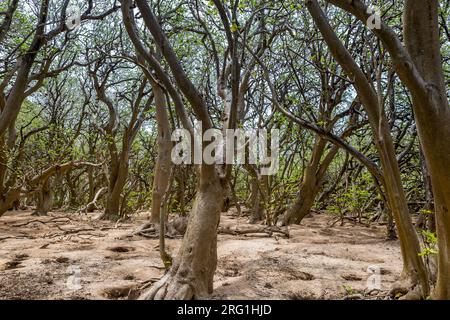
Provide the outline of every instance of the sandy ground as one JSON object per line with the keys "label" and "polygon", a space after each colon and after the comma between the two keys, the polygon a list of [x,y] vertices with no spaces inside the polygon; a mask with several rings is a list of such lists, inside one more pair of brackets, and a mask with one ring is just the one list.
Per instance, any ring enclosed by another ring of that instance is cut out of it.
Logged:
{"label": "sandy ground", "polygon": [[[290,236],[257,234],[241,235],[220,234],[218,244],[218,267],[216,272],[213,299],[341,299],[362,293],[364,299],[385,299],[390,286],[399,276],[401,269],[399,242],[385,240],[383,226],[368,227],[351,223],[330,227],[330,217],[322,214],[304,220],[301,226],[290,227]],[[161,277],[165,271],[159,256],[158,239],[148,239],[141,236],[129,236],[133,231],[145,221],[145,213],[126,223],[95,221],[90,217],[73,213],[52,213],[47,217],[32,217],[30,211],[17,211],[8,213],[0,218],[0,299],[123,299],[134,298],[138,290]],[[229,228],[249,228],[245,217],[236,217],[230,212],[222,215],[221,226]],[[167,239],[168,250],[174,255],[180,243],[180,239]],[[379,286],[380,290],[367,290],[368,281]]]}

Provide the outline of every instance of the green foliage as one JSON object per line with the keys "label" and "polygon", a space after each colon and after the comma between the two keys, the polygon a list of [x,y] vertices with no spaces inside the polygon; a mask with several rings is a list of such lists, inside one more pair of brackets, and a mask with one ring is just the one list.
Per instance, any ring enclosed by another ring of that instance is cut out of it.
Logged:
{"label": "green foliage", "polygon": [[437,242],[437,236],[435,233],[425,230],[421,230],[421,235],[423,240],[424,246],[423,250],[419,253],[419,256],[425,256],[434,255],[438,253],[437,248],[436,250]]}
{"label": "green foliage", "polygon": [[347,294],[348,295],[352,295],[356,292],[355,291],[351,285],[344,284],[343,287],[345,290]]}

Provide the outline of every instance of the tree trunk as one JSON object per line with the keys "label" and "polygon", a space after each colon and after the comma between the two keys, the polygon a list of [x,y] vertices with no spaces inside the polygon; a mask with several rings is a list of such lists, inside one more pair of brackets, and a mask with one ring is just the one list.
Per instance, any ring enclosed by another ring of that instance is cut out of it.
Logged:
{"label": "tree trunk", "polygon": [[[251,178],[251,187],[250,196],[248,200],[249,205],[250,209],[250,214],[249,223],[255,223],[264,219],[264,214],[268,218],[268,212],[266,212],[266,205],[269,201],[268,196],[268,176],[264,176],[260,174],[255,166],[248,163],[244,164],[245,169]],[[265,219],[269,221],[270,219]]]}
{"label": "tree trunk", "polygon": [[9,189],[4,195],[3,193],[0,197],[0,217],[9,210],[11,209],[15,201],[18,201],[20,198],[21,192],[20,188]]}
{"label": "tree trunk", "polygon": [[286,212],[284,218],[284,224],[287,225],[293,223],[299,224],[305,216],[309,214],[316,198],[323,184],[326,171],[338,152],[340,148],[334,145],[332,147],[323,160],[321,164],[320,164],[326,145],[326,140],[325,140],[317,136],[311,160],[306,168],[300,189],[298,198],[297,199]]}
{"label": "tree trunk", "polygon": [[106,203],[105,210],[100,219],[107,220],[118,220],[120,217],[120,213],[121,195],[126,182],[127,177],[128,173],[128,159],[121,158],[118,164],[118,168],[112,169],[113,171],[110,178],[110,184],[108,189],[108,193]]}
{"label": "tree trunk", "polygon": [[7,170],[8,156],[8,152],[4,138],[0,136],[0,195],[3,195],[5,191],[5,181]]}
{"label": "tree trunk", "polygon": [[217,263],[217,229],[219,222],[223,196],[223,188],[218,177],[211,177],[211,179],[201,179],[198,190],[189,219],[186,232],[183,239],[180,249],[169,272],[140,297],[140,299],[195,299],[204,298],[213,292],[213,278]]}
{"label": "tree trunk", "polygon": [[298,196],[294,203],[289,207],[285,214],[284,219],[284,224],[288,225],[292,223],[300,224],[304,217],[308,215],[314,203],[315,198],[318,193],[319,189],[317,183],[315,172],[312,167],[306,167],[305,174],[299,192]]}
{"label": "tree trunk", "polygon": [[171,163],[171,153],[172,143],[170,133],[170,123],[168,118],[167,105],[164,92],[158,84],[151,81],[156,107],[156,117],[158,129],[158,154],[156,163],[152,194],[152,205],[150,222],[155,223],[159,223],[160,219],[160,214],[161,202],[169,182]]}
{"label": "tree trunk", "polygon": [[176,174],[174,174],[174,179],[176,180],[177,184],[177,189],[175,193],[175,199],[178,205],[179,211],[182,216],[186,215],[186,196],[187,196],[185,188],[186,188],[186,183],[185,179],[187,179],[186,169],[184,167],[180,167],[177,169],[173,168],[173,170],[177,170]]}
{"label": "tree trunk", "polygon": [[450,160],[450,111],[443,74],[442,58],[440,53],[439,16],[439,4],[438,0],[420,1],[412,1],[408,0],[405,5],[404,16],[404,37],[406,46],[418,71],[426,82],[426,92],[422,90],[410,90],[413,97],[414,114],[417,124],[418,132],[428,168],[430,172],[435,202],[435,212],[438,241],[438,276],[434,295],[435,299],[450,299],[450,174],[449,166]]}
{"label": "tree trunk", "polygon": [[251,177],[251,192],[249,201],[250,207],[250,217],[249,222],[253,224],[264,219],[264,206],[263,201],[260,190],[260,184],[257,177]]}
{"label": "tree trunk", "polygon": [[428,275],[423,261],[419,254],[421,252],[419,240],[413,225],[400,177],[400,173],[390,132],[383,106],[373,87],[368,81],[365,75],[332,29],[324,13],[316,0],[308,0],[306,5],[329,47],[332,54],[337,61],[354,81],[354,86],[367,113],[373,134],[375,144],[379,153],[385,179],[385,189],[389,207],[392,213],[397,226],[404,266],[400,285],[402,289],[406,289],[414,295],[418,284],[420,287],[418,297],[426,297],[429,293]]}
{"label": "tree trunk", "polygon": [[52,210],[53,206],[54,194],[52,189],[52,185],[50,179],[48,179],[43,182],[41,189],[38,191],[37,196],[37,202],[35,212],[34,210],[33,215],[41,216],[45,216],[49,213],[48,212]]}
{"label": "tree trunk", "polygon": [[[219,176],[214,165],[208,165],[203,163],[200,168],[200,177],[195,201],[190,215],[186,232],[178,254],[171,269],[161,280],[154,284],[150,290],[142,295],[142,299],[183,299],[202,298],[213,292],[213,278],[217,263],[217,230],[220,218],[220,213],[224,195],[223,185],[227,184],[226,179],[222,180]],[[153,36],[157,45],[169,66],[180,89],[190,103],[198,120],[202,122],[203,133],[213,127],[206,102],[196,87],[187,76],[179,60],[147,2],[143,0],[135,0],[146,26]],[[125,10],[130,7],[132,1],[122,1]],[[202,144],[202,152],[206,145]]]}
{"label": "tree trunk", "polygon": [[[69,172],[65,175],[67,187],[69,195],[68,196],[68,207],[72,209],[74,209],[78,207],[78,195],[79,197],[78,191],[76,187],[76,183],[74,178],[73,180],[72,177]],[[80,177],[75,177],[78,178]]]}
{"label": "tree trunk", "polygon": [[316,173],[327,142],[317,135],[316,137],[310,162],[309,163],[305,170],[298,196],[296,200],[290,207],[285,214],[284,218],[284,222],[286,225],[292,223],[300,223],[303,218],[308,214],[314,203],[314,201],[319,189],[317,184]]}
{"label": "tree trunk", "polygon": [[431,176],[430,176],[422,150],[420,152],[420,158],[422,173],[423,182],[424,196],[425,203],[421,210],[425,211],[419,214],[419,218],[417,222],[417,227],[423,229],[427,230],[431,232],[436,232],[435,218],[434,211],[434,204],[432,188]]}

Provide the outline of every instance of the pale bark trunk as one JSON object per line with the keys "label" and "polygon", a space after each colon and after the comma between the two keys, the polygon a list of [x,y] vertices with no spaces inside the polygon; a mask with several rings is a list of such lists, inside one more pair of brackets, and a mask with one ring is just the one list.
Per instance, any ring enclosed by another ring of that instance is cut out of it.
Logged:
{"label": "pale bark trunk", "polygon": [[204,298],[211,294],[213,289],[213,278],[217,263],[217,229],[220,217],[220,211],[222,204],[218,199],[223,199],[223,189],[218,178],[211,177],[210,179],[201,179],[197,195],[190,214],[187,229],[181,247],[170,271],[147,292],[142,295],[140,299],[195,299]]}
{"label": "pale bark trunk", "polygon": [[6,144],[3,137],[0,136],[0,195],[3,195],[5,191],[5,182],[7,170],[8,154]]}
{"label": "pale bark trunk", "polygon": [[159,223],[160,219],[160,214],[161,202],[168,185],[171,167],[171,152],[172,144],[170,136],[170,123],[168,118],[167,105],[164,92],[158,84],[152,82],[152,87],[155,100],[156,110],[156,118],[158,129],[158,154],[156,163],[152,194],[152,208],[150,221],[153,223]]}
{"label": "pale bark trunk", "polygon": [[108,189],[107,187],[101,187],[94,196],[92,200],[92,201],[89,202],[83,210],[85,213],[92,212],[96,209],[98,208],[97,203],[97,202],[99,199]]}

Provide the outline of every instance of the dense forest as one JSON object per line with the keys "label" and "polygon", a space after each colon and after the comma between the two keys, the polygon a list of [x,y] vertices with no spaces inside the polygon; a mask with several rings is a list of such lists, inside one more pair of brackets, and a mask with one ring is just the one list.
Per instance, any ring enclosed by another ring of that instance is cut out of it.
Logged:
{"label": "dense forest", "polygon": [[0,299],[328,299],[450,299],[450,0],[277,0],[0,0]]}

